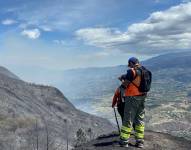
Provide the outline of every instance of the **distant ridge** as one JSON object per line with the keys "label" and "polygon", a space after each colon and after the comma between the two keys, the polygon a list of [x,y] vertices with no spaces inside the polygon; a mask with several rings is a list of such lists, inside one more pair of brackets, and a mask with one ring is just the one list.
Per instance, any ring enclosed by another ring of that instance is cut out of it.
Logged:
{"label": "distant ridge", "polygon": [[177,67],[182,68],[186,68],[191,66],[191,52],[178,52],[176,53],[171,53],[165,54],[158,56],[152,58],[142,62],[145,65],[155,70],[169,68],[173,68]]}

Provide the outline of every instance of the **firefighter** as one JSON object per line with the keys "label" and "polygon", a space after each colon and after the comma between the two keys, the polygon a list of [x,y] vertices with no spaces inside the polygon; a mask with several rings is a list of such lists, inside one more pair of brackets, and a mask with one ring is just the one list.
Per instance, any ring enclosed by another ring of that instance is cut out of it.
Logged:
{"label": "firefighter", "polygon": [[145,106],[145,100],[147,93],[148,92],[140,92],[139,88],[141,83],[142,77],[142,67],[137,58],[133,57],[129,59],[128,64],[129,70],[127,70],[127,74],[122,76],[121,78],[123,81],[123,85],[127,87],[126,88],[124,92],[124,103],[125,101],[124,108],[124,112],[123,119],[120,136],[120,143],[119,141],[120,146],[124,147],[128,147],[128,144],[132,129],[133,129],[133,123],[135,126],[135,132],[136,146],[140,148],[144,148],[144,132],[145,124],[144,126]]}

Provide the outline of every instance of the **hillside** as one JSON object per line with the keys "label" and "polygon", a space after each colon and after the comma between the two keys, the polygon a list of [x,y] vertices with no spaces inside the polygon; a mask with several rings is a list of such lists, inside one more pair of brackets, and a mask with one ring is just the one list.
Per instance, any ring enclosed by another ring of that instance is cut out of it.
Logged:
{"label": "hillside", "polygon": [[[168,134],[160,133],[149,131],[147,131],[145,135],[145,139],[144,150],[176,150],[174,149],[181,150],[190,150],[191,144],[191,142],[184,139],[175,137]],[[108,134],[110,135],[101,136],[95,140],[94,140],[76,148],[73,150],[112,150],[123,150],[127,149],[130,150],[134,150],[138,149],[133,145],[135,144],[135,140],[131,136],[130,142],[130,146],[127,148],[120,147],[118,143],[119,142],[119,138],[117,134]]]}
{"label": "hillside", "polygon": [[67,99],[57,88],[53,87],[28,83],[18,79],[16,77],[13,73],[9,74],[10,72],[5,73],[3,68],[2,74],[0,71],[0,136],[0,149],[5,150],[10,150],[10,147],[14,147],[15,150],[32,150],[38,146],[39,150],[43,150],[47,148],[47,143],[49,148],[50,149],[57,148],[57,150],[66,148],[67,139],[70,147],[75,144],[76,133],[80,128],[88,135],[90,131],[93,138],[101,134],[105,133],[109,133],[113,128],[110,122],[104,119],[91,115],[90,115],[75,108]]}
{"label": "hillside", "polygon": [[[187,137],[185,138],[191,139],[191,95],[191,75],[190,77],[191,71],[191,52],[183,52],[181,53],[172,53],[166,54],[152,58],[141,63],[151,70],[153,74],[153,82],[151,92],[150,92],[146,102],[146,121],[147,129],[168,133],[173,135]],[[96,68],[92,68],[73,70],[66,71],[63,76],[65,81],[62,85],[61,89],[66,90],[67,95],[77,107],[94,114],[108,118],[112,121],[115,122],[113,114],[113,110],[111,108],[111,103],[113,94],[116,88],[120,83],[116,78],[127,71],[127,66],[123,65],[121,66],[112,67]],[[71,92],[73,91],[77,91],[79,93]],[[76,86],[72,86],[74,82]],[[77,86],[82,86],[81,89]]]}
{"label": "hillside", "polygon": [[180,52],[178,53],[171,53],[160,55],[156,57],[150,59],[146,61],[142,62],[145,66],[147,66],[153,70],[165,69],[165,68],[169,69],[170,68],[189,68],[191,63],[191,52],[184,52],[180,53]]}
{"label": "hillside", "polygon": [[18,77],[7,69],[1,66],[0,67],[0,74],[7,76],[14,79],[19,79],[19,77]]}

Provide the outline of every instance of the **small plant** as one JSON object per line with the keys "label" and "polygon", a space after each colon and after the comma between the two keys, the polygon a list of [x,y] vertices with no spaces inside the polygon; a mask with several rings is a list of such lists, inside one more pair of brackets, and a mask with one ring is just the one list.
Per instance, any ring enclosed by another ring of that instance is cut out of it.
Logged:
{"label": "small plant", "polygon": [[80,128],[76,133],[76,137],[77,137],[75,145],[75,147],[81,146],[83,144],[87,142],[87,137],[84,131]]}

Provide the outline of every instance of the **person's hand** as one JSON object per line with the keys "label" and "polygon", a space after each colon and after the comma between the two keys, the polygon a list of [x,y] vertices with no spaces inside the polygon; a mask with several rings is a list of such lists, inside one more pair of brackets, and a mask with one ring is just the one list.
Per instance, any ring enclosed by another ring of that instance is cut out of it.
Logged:
{"label": "person's hand", "polygon": [[114,105],[110,106],[113,108],[116,106]]}
{"label": "person's hand", "polygon": [[126,74],[124,74],[119,77],[118,78],[120,81],[125,80],[126,76]]}

